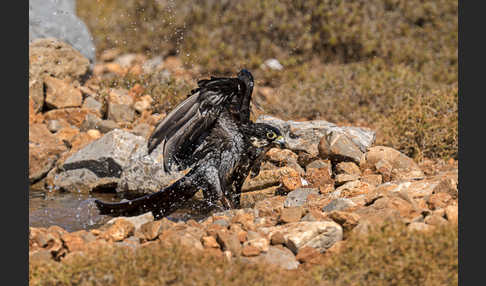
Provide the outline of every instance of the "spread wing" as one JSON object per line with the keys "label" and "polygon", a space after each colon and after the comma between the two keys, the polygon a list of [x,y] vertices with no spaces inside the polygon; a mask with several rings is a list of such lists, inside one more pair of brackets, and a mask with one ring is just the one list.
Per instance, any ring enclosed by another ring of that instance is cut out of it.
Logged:
{"label": "spread wing", "polygon": [[[169,172],[186,168],[194,163],[192,156],[193,151],[199,146],[220,114],[222,110],[229,109],[231,113],[237,115],[240,120],[246,118],[246,110],[248,110],[248,121],[249,119],[249,99],[252,90],[248,90],[246,82],[238,78],[219,78],[213,77],[208,80],[200,80],[198,83],[198,88],[192,91],[190,96],[167,115],[157,126],[148,141],[148,150],[150,154],[158,145],[162,144],[164,165],[165,170]],[[242,108],[245,103],[248,107]],[[239,114],[242,109],[243,113]]]}

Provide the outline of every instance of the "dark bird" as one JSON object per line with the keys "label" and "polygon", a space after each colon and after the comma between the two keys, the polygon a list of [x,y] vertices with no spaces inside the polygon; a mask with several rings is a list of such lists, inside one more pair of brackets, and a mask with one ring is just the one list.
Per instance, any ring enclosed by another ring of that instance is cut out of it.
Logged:
{"label": "dark bird", "polygon": [[278,129],[267,124],[250,122],[239,126],[225,116],[221,116],[215,123],[214,127],[195,151],[194,156],[199,160],[185,176],[174,183],[158,192],[140,197],[129,201],[117,203],[109,203],[96,200],[96,204],[101,214],[116,216],[134,216],[151,211],[156,219],[165,217],[179,208],[199,190],[203,190],[206,198],[211,203],[221,200],[225,209],[239,207],[240,202],[241,186],[248,175],[253,164],[258,164],[265,153],[273,146],[281,147],[285,145],[283,137]]}
{"label": "dark bird", "polygon": [[144,196],[127,202],[117,203],[107,203],[95,201],[102,214],[108,214],[113,216],[126,215],[135,215],[151,211],[157,219],[163,217],[174,211],[195,194],[199,189],[203,189],[204,197],[212,204],[220,199],[225,208],[239,207],[240,203],[241,186],[249,173],[258,173],[261,158],[270,147],[276,145],[281,147],[285,144],[279,130],[267,124],[256,124],[250,121],[250,101],[254,83],[251,73],[246,70],[241,70],[236,78],[212,77],[208,80],[199,80],[197,89],[193,90],[188,98],[167,115],[158,125],[149,139],[148,148],[151,153],[158,145],[162,144],[165,170],[169,172],[189,168],[193,168],[185,176],[170,186],[156,193]]}
{"label": "dark bird", "polygon": [[148,152],[150,153],[158,146],[162,144],[164,170],[168,173],[185,169],[189,167],[198,161],[192,154],[201,144],[214,127],[216,120],[221,117],[226,117],[238,125],[250,123],[250,102],[254,84],[253,77],[249,71],[242,69],[236,78],[215,77],[198,81],[198,88],[192,90],[190,96],[167,115],[157,126],[148,140]]}

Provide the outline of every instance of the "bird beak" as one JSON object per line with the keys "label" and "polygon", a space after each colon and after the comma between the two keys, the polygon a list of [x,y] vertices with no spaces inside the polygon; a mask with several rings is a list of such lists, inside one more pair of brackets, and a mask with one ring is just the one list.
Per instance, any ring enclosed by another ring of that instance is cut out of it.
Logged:
{"label": "bird beak", "polygon": [[275,139],[274,143],[278,145],[281,148],[286,148],[286,144],[285,140],[283,136],[279,136]]}

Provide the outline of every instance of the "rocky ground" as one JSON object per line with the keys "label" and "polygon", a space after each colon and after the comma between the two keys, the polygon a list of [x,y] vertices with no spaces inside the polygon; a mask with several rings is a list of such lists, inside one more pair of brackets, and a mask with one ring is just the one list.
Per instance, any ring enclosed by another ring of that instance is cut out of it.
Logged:
{"label": "rocky ground", "polygon": [[[31,260],[52,260],[69,263],[70,258],[94,249],[114,245],[130,248],[138,248],[154,244],[174,242],[230,260],[238,258],[251,263],[264,261],[288,269],[317,264],[328,256],[337,255],[351,234],[365,235],[370,227],[386,222],[406,225],[410,231],[426,231],[448,224],[458,224],[458,164],[454,159],[447,162],[426,160],[420,164],[391,147],[373,145],[376,132],[365,128],[339,126],[325,121],[284,121],[274,117],[262,115],[255,119],[278,126],[285,135],[290,149],[272,149],[267,153],[259,175],[246,181],[243,187],[242,209],[219,212],[212,210],[205,219],[174,222],[167,219],[155,221],[150,213],[137,217],[113,219],[101,228],[69,232],[57,226],[45,228],[29,227],[29,256]],[[90,72],[90,61],[68,45],[53,39],[39,39],[29,45],[29,178],[32,189],[54,194],[61,191],[86,193],[109,190],[130,196],[157,191],[183,174],[168,176],[162,172],[160,151],[147,156],[146,141],[157,122],[166,115],[155,106],[152,97],[141,84],[135,84],[129,88],[119,87],[106,88],[100,84],[106,78],[156,72],[169,78],[194,82],[193,71],[184,69],[176,57],[148,59],[138,54],[121,54],[115,50],[106,51]],[[266,87],[257,87],[256,92],[264,92]]]}

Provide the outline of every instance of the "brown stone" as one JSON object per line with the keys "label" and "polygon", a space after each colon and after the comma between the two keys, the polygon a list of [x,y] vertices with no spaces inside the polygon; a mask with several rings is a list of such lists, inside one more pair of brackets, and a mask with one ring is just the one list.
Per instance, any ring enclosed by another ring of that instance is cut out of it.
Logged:
{"label": "brown stone", "polygon": [[388,175],[391,180],[401,180],[420,179],[424,178],[424,174],[413,160],[400,152],[392,148],[383,146],[374,146],[369,149],[365,156],[366,159],[362,162],[362,167],[371,166],[375,168],[379,173],[383,175],[383,180],[388,182]]}
{"label": "brown stone", "polygon": [[65,81],[48,76],[44,77],[44,81],[46,88],[46,95],[45,102],[49,107],[54,108],[79,107],[82,103],[82,95],[80,90],[74,87]]}
{"label": "brown stone", "polygon": [[220,246],[217,242],[215,238],[212,236],[203,236],[201,239],[202,243],[205,248],[220,248]]}
{"label": "brown stone", "polygon": [[242,192],[252,191],[259,190],[275,186],[280,184],[283,177],[289,177],[300,176],[298,172],[292,168],[288,167],[277,168],[279,169],[267,170],[261,170],[259,174],[255,177],[246,179],[242,187]]}
{"label": "brown stone", "polygon": [[427,204],[430,209],[433,210],[441,208],[445,208],[452,200],[452,198],[450,194],[445,192],[441,192],[433,194],[427,199]]}
{"label": "brown stone", "polygon": [[281,178],[282,186],[285,190],[289,191],[289,192],[302,187],[302,180],[299,173],[296,171],[292,172],[288,172],[290,173],[286,175]]}
{"label": "brown stone", "polygon": [[251,213],[241,213],[243,214],[238,214],[233,217],[231,221],[233,223],[240,223],[244,230],[253,230],[255,229],[254,220],[254,215]]}
{"label": "brown stone", "polygon": [[255,204],[255,208],[259,211],[259,215],[262,216],[270,216],[274,215],[278,216],[283,208],[284,201],[286,200],[286,197],[282,196],[276,196],[262,201],[260,201]]}
{"label": "brown stone", "polygon": [[44,114],[45,120],[51,120],[62,119],[66,121],[70,124],[78,128],[80,128],[87,114],[93,114],[97,116],[101,116],[96,111],[92,109],[78,108],[64,108],[62,109],[57,109],[51,110],[45,113]]}
{"label": "brown stone", "polygon": [[124,219],[120,218],[115,221],[112,225],[108,227],[106,231],[104,231],[103,236],[106,240],[115,241],[121,241],[126,238],[133,234],[135,229],[134,225],[130,222]]}
{"label": "brown stone", "polygon": [[73,251],[84,251],[85,249],[85,241],[79,233],[65,233],[61,238],[68,251],[72,252]]}
{"label": "brown stone", "polygon": [[305,246],[300,249],[296,256],[296,259],[301,263],[305,263],[310,261],[314,258],[320,255],[320,251],[312,247],[308,246]]}
{"label": "brown stone", "polygon": [[309,184],[307,187],[318,187],[330,184],[334,185],[334,181],[331,177],[331,173],[330,175],[327,167],[322,167],[324,168],[314,168],[308,169],[305,175],[305,178]]}
{"label": "brown stone", "polygon": [[359,179],[359,175],[353,174],[337,174],[335,177],[335,181],[336,185],[341,185],[347,182],[354,181]]}
{"label": "brown stone", "polygon": [[29,78],[29,99],[32,100],[32,104],[33,112],[34,113],[41,111],[44,103],[44,94],[43,83],[42,79],[38,78],[35,78],[31,80]]}
{"label": "brown stone", "polygon": [[359,215],[354,213],[341,211],[333,211],[328,214],[328,215],[331,219],[341,225],[343,229],[343,236],[345,240],[352,229],[358,225],[360,219]]}
{"label": "brown stone", "polygon": [[433,214],[426,217],[425,216],[424,222],[429,225],[431,225],[438,226],[447,224],[447,220],[443,217],[437,214]]}
{"label": "brown stone", "polygon": [[255,202],[261,201],[268,198],[274,197],[276,192],[280,187],[278,186],[274,186],[272,187],[266,188],[262,190],[253,191],[241,193],[240,202],[242,208],[247,208],[252,207],[257,203]]}
{"label": "brown stone", "polygon": [[44,124],[33,124],[29,126],[29,180],[32,182],[43,177],[49,170],[53,168],[61,153],[67,150],[66,146],[50,132]]}
{"label": "brown stone", "polygon": [[50,75],[59,79],[66,79],[72,81],[76,80],[80,81],[82,76],[83,76],[88,72],[90,63],[88,59],[75,49],[65,43],[53,38],[35,39],[29,46],[29,80],[36,78],[42,78],[43,75]]}
{"label": "brown stone", "polygon": [[283,244],[285,243],[285,239],[283,233],[279,231],[273,233],[271,237],[271,244],[274,245]]}
{"label": "brown stone", "polygon": [[381,184],[382,184],[383,180],[381,175],[379,174],[369,174],[365,175],[362,175],[360,179],[361,181],[369,184],[373,186],[377,186]]}
{"label": "brown stone", "polygon": [[351,162],[341,162],[336,165],[336,170],[338,174],[342,174],[355,175],[360,176],[361,174],[361,172],[359,168],[355,163]]}
{"label": "brown stone", "polygon": [[438,185],[434,188],[433,193],[448,193],[453,199],[457,199],[458,195],[457,180],[454,178],[448,177],[444,177],[446,178],[441,179]]}
{"label": "brown stone", "polygon": [[238,256],[240,255],[241,250],[241,246],[240,241],[238,237],[235,233],[230,232],[226,230],[221,230],[217,231],[217,239],[216,237],[217,242],[221,245],[223,251],[230,250],[233,255]]}
{"label": "brown stone", "polygon": [[288,223],[301,221],[300,220],[303,214],[303,210],[302,207],[290,207],[286,208],[283,208],[280,215],[279,221],[283,223]]}
{"label": "brown stone", "polygon": [[168,229],[168,227],[163,227],[164,223],[161,219],[156,221],[151,221],[143,224],[140,228],[140,230],[146,240],[150,241],[156,239],[162,231]]}
{"label": "brown stone", "polygon": [[55,136],[61,141],[66,141],[70,143],[71,143],[74,137],[80,132],[79,129],[70,127],[63,127],[65,128],[61,128],[57,133],[56,131]]}
{"label": "brown stone", "polygon": [[258,256],[260,254],[260,250],[257,248],[251,245],[244,245],[241,251],[242,256],[249,257],[254,256]]}

